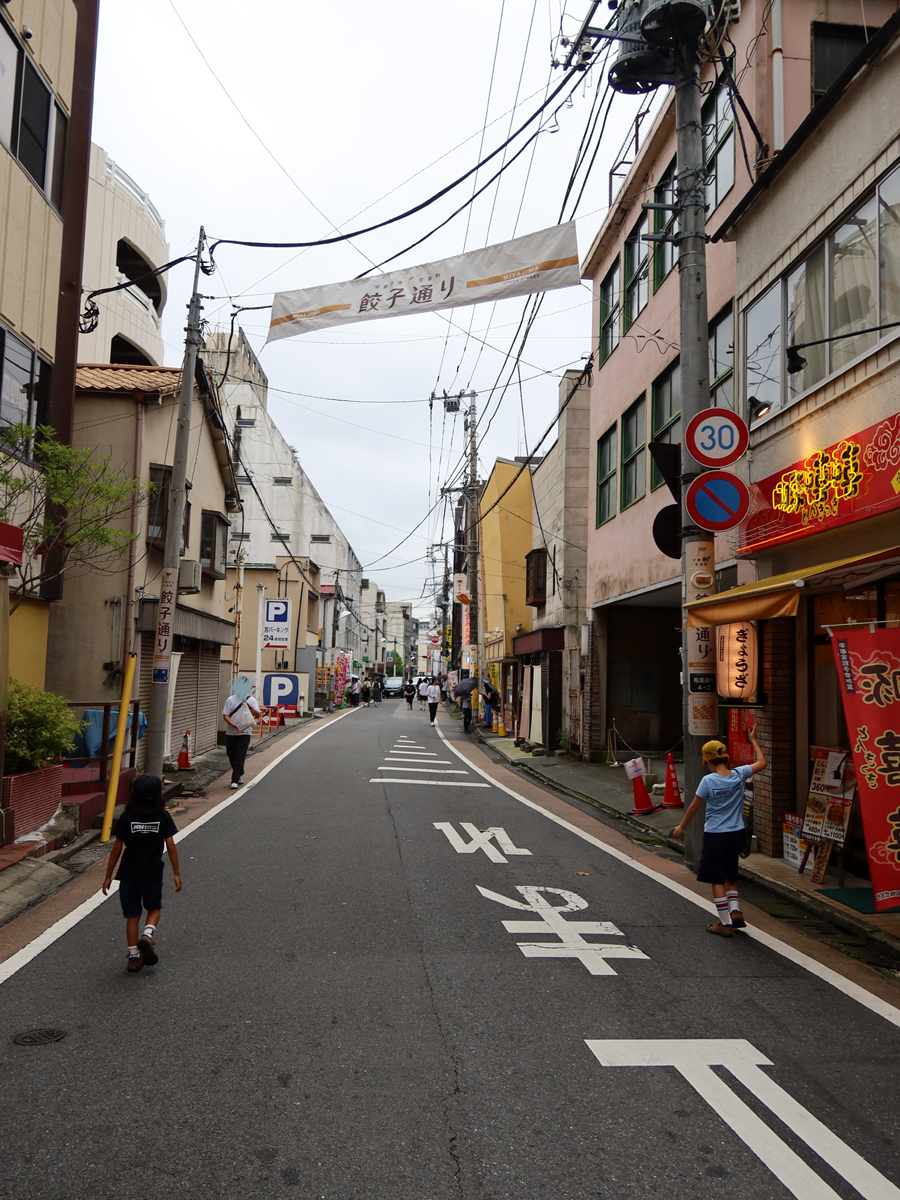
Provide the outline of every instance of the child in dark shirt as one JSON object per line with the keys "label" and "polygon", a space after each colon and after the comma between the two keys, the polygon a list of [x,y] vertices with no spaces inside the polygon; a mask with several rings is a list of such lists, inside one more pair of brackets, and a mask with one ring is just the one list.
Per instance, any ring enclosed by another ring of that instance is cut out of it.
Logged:
{"label": "child in dark shirt", "polygon": [[[153,966],[159,961],[155,948],[155,935],[162,907],[163,849],[167,849],[173,869],[176,893],[182,888],[177,849],[173,839],[177,831],[174,821],[162,803],[162,780],[154,775],[146,774],[134,778],[127,806],[113,829],[116,839],[109,858],[102,892],[107,895],[120,855],[121,863],[115,877],[119,882],[119,895],[126,926],[128,951],[127,971],[137,973],[144,965]],[[142,935],[138,937],[141,915],[145,907],[147,911],[147,920]]]}

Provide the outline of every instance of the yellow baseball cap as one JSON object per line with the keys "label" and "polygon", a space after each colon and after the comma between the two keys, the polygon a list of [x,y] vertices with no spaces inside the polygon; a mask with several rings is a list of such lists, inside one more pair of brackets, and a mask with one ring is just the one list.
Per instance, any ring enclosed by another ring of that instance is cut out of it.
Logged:
{"label": "yellow baseball cap", "polygon": [[709,762],[719,758],[724,758],[728,757],[727,747],[719,740],[711,740],[704,744],[702,748],[702,758],[704,762]]}

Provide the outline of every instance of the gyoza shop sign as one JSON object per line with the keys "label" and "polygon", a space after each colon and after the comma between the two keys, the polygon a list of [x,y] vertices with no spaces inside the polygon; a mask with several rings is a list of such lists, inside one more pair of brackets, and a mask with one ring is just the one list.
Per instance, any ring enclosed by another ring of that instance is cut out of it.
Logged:
{"label": "gyoza shop sign", "polygon": [[814,453],[787,468],[751,485],[751,510],[739,530],[739,552],[746,554],[840,526],[868,516],[900,508],[900,417],[898,413],[862,431]]}

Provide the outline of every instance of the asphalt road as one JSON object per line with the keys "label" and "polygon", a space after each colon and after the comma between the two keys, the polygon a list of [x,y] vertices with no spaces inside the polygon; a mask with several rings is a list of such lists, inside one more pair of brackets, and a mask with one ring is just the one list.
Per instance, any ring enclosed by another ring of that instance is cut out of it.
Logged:
{"label": "asphalt road", "polygon": [[[0,985],[0,1076],[2,1083],[0,1196],[41,1200],[295,1197],[352,1200],[552,1200],[621,1197],[900,1198],[900,1028],[784,955],[744,935],[725,942],[704,932],[710,916],[686,898],[485,780],[452,751],[463,741],[457,721],[439,717],[448,745],[420,712],[393,700],[326,726],[179,844],[185,888],[176,898],[168,866],[157,968],[125,974],[123,922],[114,895]],[[13,1036],[39,1026],[67,1030],[59,1043],[22,1047]],[[474,837],[488,848],[463,852]]]}

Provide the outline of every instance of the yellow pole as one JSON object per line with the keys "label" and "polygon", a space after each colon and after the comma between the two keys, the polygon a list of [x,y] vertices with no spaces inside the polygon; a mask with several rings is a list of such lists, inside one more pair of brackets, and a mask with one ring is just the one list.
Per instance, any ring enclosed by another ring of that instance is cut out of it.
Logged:
{"label": "yellow pole", "polygon": [[136,653],[132,652],[126,657],[126,662],[115,737],[114,748],[101,837],[101,842],[106,842],[110,839],[120,773],[121,761],[123,752],[136,660]]}

